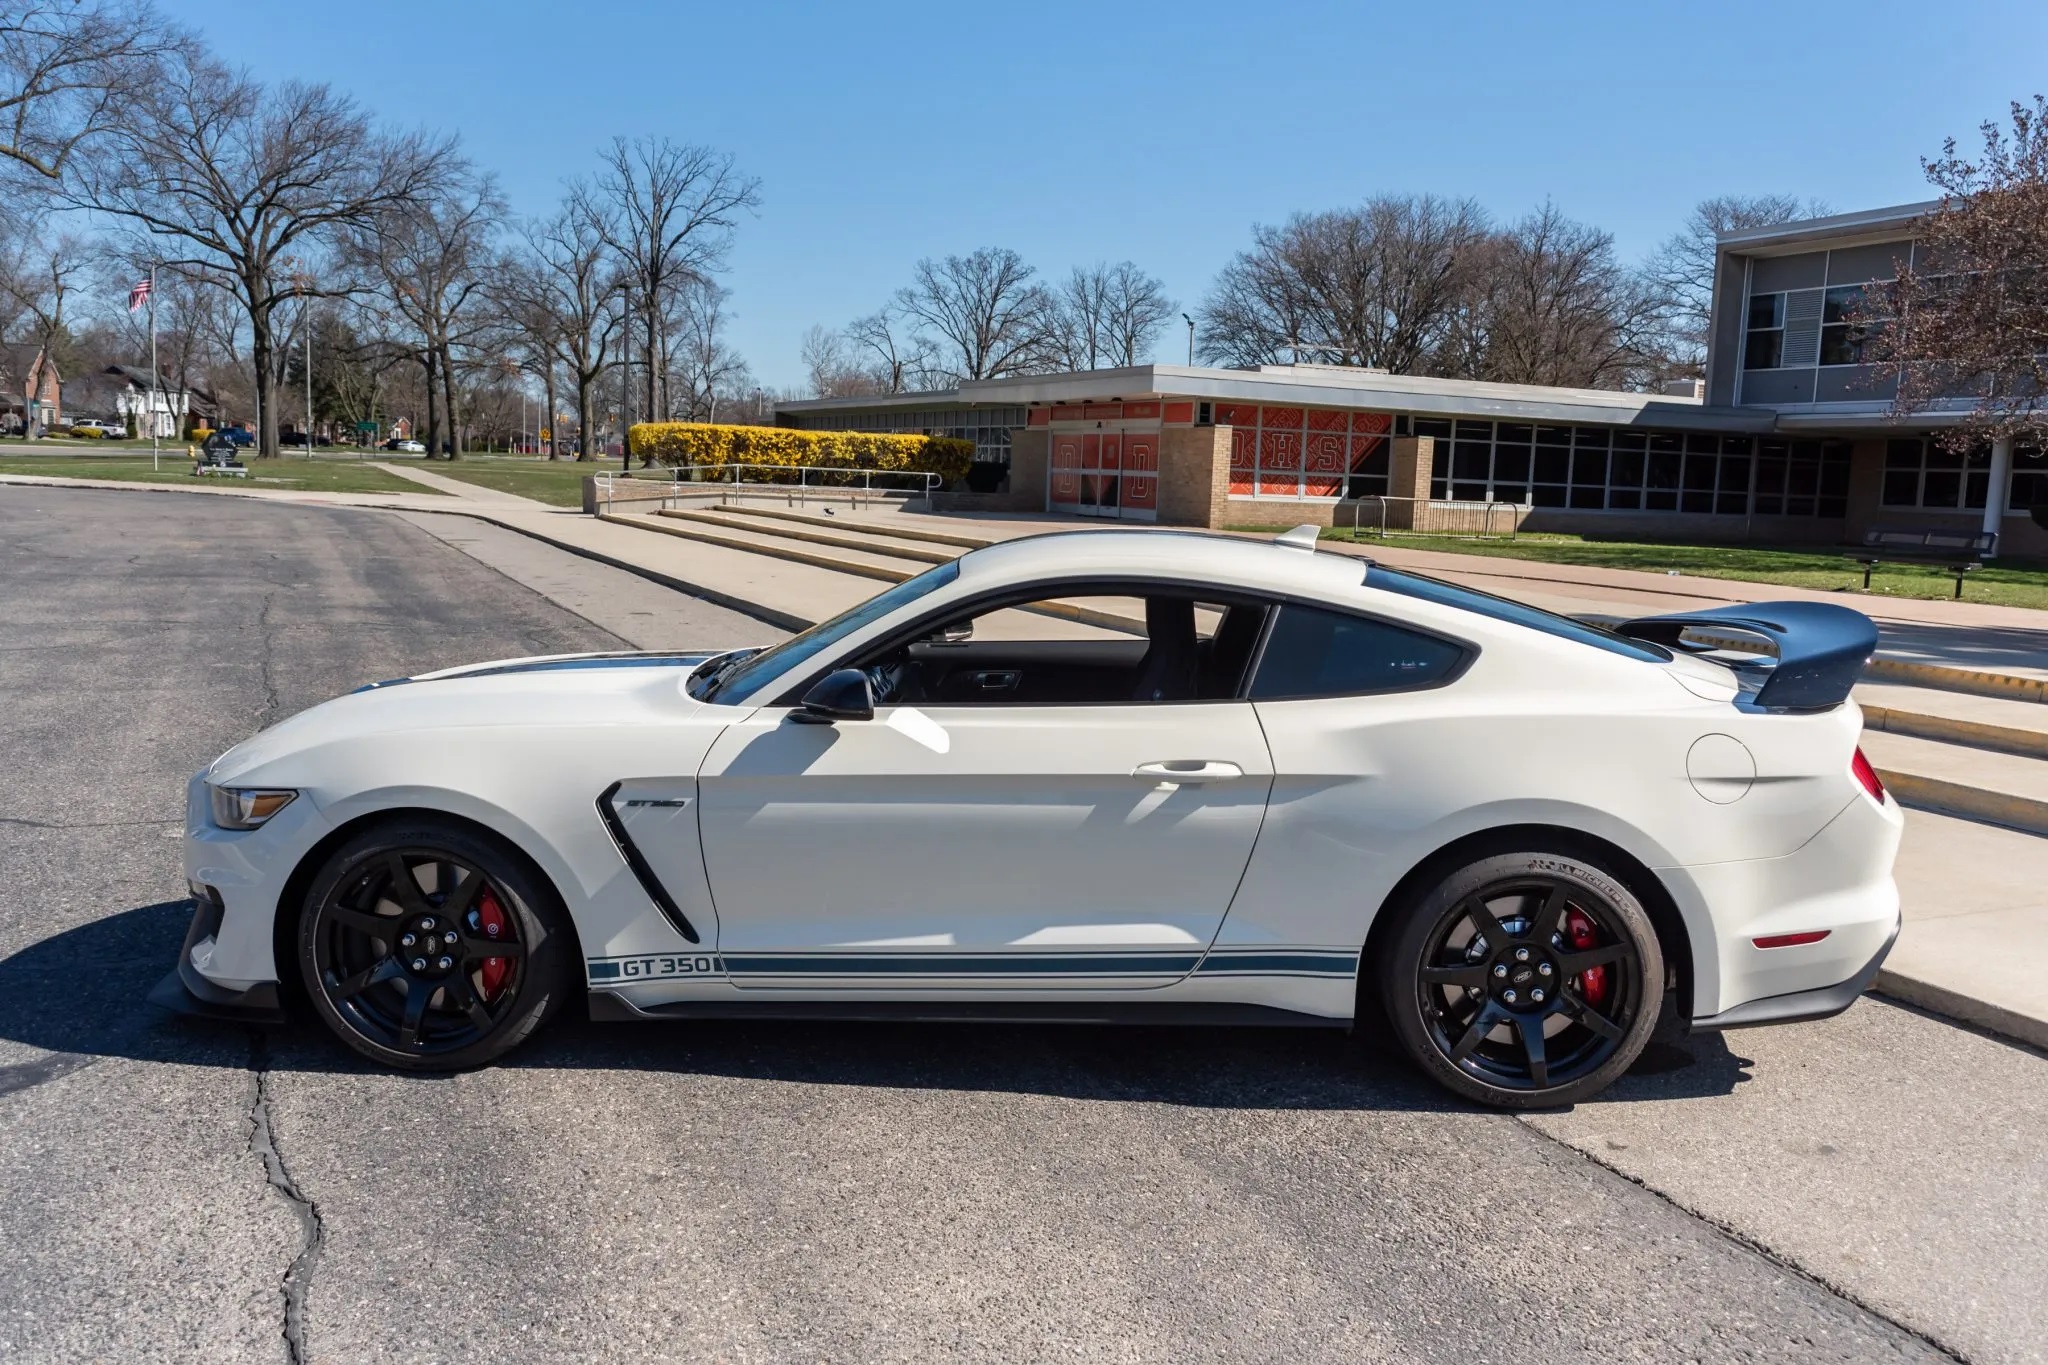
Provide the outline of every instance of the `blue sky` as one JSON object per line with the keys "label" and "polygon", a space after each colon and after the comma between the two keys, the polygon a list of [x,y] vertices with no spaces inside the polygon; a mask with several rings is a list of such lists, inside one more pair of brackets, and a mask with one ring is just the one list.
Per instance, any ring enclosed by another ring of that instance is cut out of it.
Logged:
{"label": "blue sky", "polygon": [[[1545,200],[1612,232],[1625,257],[1646,254],[1706,195],[1775,191],[1822,198],[1841,211],[1927,198],[1918,159],[2048,85],[2048,5],[2036,0],[1574,4],[1115,3],[806,5],[422,0],[280,5],[277,0],[169,0],[222,54],[268,77],[328,80],[389,119],[459,132],[471,156],[498,173],[516,212],[544,213],[612,134],[656,134],[728,149],[764,184],[760,215],[743,226],[731,259],[733,339],[766,385],[799,384],[798,337],[814,321],[837,325],[879,306],[920,257],[1006,244],[1054,278],[1076,263],[1133,258],[1190,309],[1253,224],[1390,191],[1470,195],[1504,218]],[[1186,340],[1178,328],[1161,343],[1161,359],[1179,359]]]}

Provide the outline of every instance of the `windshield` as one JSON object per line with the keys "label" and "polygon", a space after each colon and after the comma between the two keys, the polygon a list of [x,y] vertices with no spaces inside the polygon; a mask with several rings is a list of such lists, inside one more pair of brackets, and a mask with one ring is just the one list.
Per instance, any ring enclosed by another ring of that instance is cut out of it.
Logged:
{"label": "windshield", "polygon": [[709,675],[703,691],[692,691],[699,700],[743,698],[767,681],[834,649],[840,642],[901,607],[953,582],[959,574],[957,561],[950,561],[910,578],[828,620],[821,622],[777,645],[743,656],[727,667]]}
{"label": "windshield", "polygon": [[1411,572],[1393,569],[1375,562],[1368,569],[1365,580],[1368,586],[1485,615],[1644,661],[1667,662],[1672,655],[1660,646],[1633,639],[1577,619],[1476,590]]}

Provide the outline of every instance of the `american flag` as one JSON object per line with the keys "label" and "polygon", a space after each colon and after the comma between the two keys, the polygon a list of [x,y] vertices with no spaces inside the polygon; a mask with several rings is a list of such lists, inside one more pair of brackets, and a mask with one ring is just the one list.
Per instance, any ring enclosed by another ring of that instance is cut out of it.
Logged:
{"label": "american flag", "polygon": [[128,301],[131,314],[143,306],[148,300],[152,292],[152,284],[150,278],[144,277],[135,284],[130,292]]}

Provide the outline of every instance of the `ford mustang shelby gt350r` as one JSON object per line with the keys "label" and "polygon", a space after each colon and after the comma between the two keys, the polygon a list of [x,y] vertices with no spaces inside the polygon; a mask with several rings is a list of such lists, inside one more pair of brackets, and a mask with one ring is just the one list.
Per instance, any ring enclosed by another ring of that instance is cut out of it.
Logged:
{"label": "ford mustang shelby gt350r", "polygon": [[1099,530],[1015,539],[938,566],[776,646],[706,655],[581,655],[482,664],[370,685],[292,717],[228,751],[190,782],[184,865],[197,909],[165,1003],[262,1017],[300,1001],[353,1048],[397,1068],[458,1068],[498,1057],[578,993],[596,1018],[861,1017],[1348,1023],[1374,1013],[1425,1071],[1462,1096],[1509,1107],[1567,1103],[1598,1092],[1637,1058],[1667,1001],[1696,1030],[1822,1017],[1845,1009],[1873,978],[1900,922],[1891,869],[1902,818],[1857,747],[1862,715],[1848,693],[1877,640],[1867,617],[1823,603],[1738,606],[1597,627],[1315,546],[1307,527],[1273,543],[1195,533]]}

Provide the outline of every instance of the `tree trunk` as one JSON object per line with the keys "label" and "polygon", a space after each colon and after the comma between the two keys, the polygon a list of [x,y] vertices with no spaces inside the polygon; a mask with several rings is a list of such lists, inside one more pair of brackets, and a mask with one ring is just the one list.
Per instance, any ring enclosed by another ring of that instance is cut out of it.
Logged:
{"label": "tree trunk", "polygon": [[579,375],[577,385],[577,407],[579,436],[577,461],[589,462],[595,459],[591,444],[594,416],[591,378]]}
{"label": "tree trunk", "polygon": [[430,346],[421,352],[420,362],[423,368],[426,408],[426,454],[430,459],[438,456],[441,439],[441,425],[436,354]]}
{"label": "tree trunk", "polygon": [[547,431],[547,458],[552,461],[560,459],[559,436],[555,428],[556,395],[551,366],[544,375],[544,392],[545,410],[542,415],[541,428]]}
{"label": "tree trunk", "polygon": [[252,356],[254,367],[257,416],[257,454],[263,458],[273,458],[279,454],[279,429],[277,405],[277,380],[273,365],[274,351],[268,315],[256,316],[252,313]]}
{"label": "tree trunk", "polygon": [[650,290],[644,314],[646,330],[645,345],[642,353],[647,363],[646,403],[643,413],[643,421],[661,421],[664,416],[659,383],[660,361],[659,309],[658,300]]}
{"label": "tree trunk", "polygon": [[461,458],[463,445],[462,430],[458,414],[453,377],[452,355],[445,341],[440,348],[441,353],[440,366],[446,412],[450,430],[449,441],[449,459]]}

